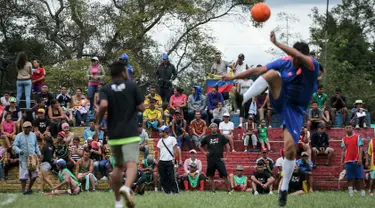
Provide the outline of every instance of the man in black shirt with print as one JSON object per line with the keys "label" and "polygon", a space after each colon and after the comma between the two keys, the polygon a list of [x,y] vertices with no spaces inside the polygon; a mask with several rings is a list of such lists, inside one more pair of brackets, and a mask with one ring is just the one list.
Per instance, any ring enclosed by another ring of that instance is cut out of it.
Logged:
{"label": "man in black shirt with print", "polygon": [[298,164],[296,164],[295,169],[293,173],[292,177],[289,183],[289,187],[288,192],[290,195],[301,195],[305,194],[305,190],[307,190],[307,184],[306,175],[304,172],[300,171]]}
{"label": "man in black shirt with print", "polygon": [[[115,167],[112,173],[111,182],[111,186],[114,190],[116,199],[115,206],[118,207],[123,207],[123,202],[121,198],[121,194],[124,197],[127,207],[134,207],[134,203],[132,193],[130,188],[135,181],[137,176],[137,164],[139,152],[139,143],[141,140],[138,133],[137,126],[137,112],[139,111],[143,112],[145,108],[143,104],[143,98],[137,85],[128,79],[128,75],[126,67],[122,61],[118,61],[110,64],[110,73],[112,78],[112,82],[101,89],[99,93],[99,111],[97,115],[96,126],[96,131],[99,132],[101,127],[101,122],[106,112],[108,112],[108,143],[111,147],[111,152],[115,162]],[[126,175],[127,179],[125,185],[121,187],[124,167],[126,167]]]}
{"label": "man in black shirt with print", "polygon": [[251,177],[253,191],[252,191],[254,195],[265,194],[272,194],[273,183],[275,180],[269,172],[264,170],[264,162],[262,161],[258,161],[257,163],[256,170]]}
{"label": "man in black shirt with print", "polygon": [[[218,127],[216,123],[212,123],[209,127],[211,130],[211,135],[207,136],[201,140],[199,147],[200,151],[207,157],[207,167],[206,176],[208,177],[211,184],[211,190],[215,193],[215,184],[213,178],[217,169],[220,177],[223,178],[228,192],[230,191],[230,185],[227,171],[225,165],[224,161],[229,157],[230,149],[229,142],[228,144],[228,139],[224,136],[218,133]],[[223,159],[224,147],[226,148],[226,157]],[[207,152],[202,148],[207,144]]]}

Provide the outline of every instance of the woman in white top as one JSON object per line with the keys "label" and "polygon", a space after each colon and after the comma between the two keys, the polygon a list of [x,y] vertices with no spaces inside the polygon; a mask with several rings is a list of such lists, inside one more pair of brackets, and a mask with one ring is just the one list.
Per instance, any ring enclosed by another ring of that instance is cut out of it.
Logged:
{"label": "woman in white top", "polygon": [[28,58],[25,52],[19,52],[17,56],[16,63],[17,70],[18,72],[16,85],[17,83],[17,106],[19,103],[22,95],[23,89],[24,89],[26,100],[26,108],[29,109],[31,104],[30,102],[32,82],[32,65],[28,60]]}

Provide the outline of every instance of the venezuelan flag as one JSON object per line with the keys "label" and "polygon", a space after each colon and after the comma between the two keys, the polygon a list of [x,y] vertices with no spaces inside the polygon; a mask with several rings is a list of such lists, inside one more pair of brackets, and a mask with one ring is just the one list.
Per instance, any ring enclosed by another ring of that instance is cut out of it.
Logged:
{"label": "venezuelan flag", "polygon": [[207,77],[207,86],[206,90],[207,92],[211,92],[213,87],[217,85],[218,87],[218,92],[230,92],[232,89],[234,85],[234,83],[231,79],[231,81],[224,81],[220,78],[222,77],[217,75],[212,75],[210,73]]}

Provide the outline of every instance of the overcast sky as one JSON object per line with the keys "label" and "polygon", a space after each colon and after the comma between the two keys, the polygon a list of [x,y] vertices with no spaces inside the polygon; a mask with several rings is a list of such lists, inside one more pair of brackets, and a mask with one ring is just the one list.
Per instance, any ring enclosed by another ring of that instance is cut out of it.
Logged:
{"label": "overcast sky", "polygon": [[[308,15],[311,14],[311,10],[315,5],[321,13],[326,11],[326,0],[267,0],[266,2],[271,8],[272,15],[268,21],[264,24],[262,28],[255,28],[248,22],[241,22],[237,21],[233,18],[226,18],[216,22],[209,23],[209,27],[212,28],[213,33],[216,38],[215,45],[223,54],[224,60],[231,61],[236,59],[239,53],[243,53],[245,56],[245,62],[249,65],[265,64],[273,59],[273,56],[267,53],[265,51],[273,46],[269,40],[269,35],[270,31],[277,27],[280,22],[276,21],[276,17],[279,12],[283,12],[296,15],[295,16],[301,20],[293,25],[293,31],[299,32],[301,35],[303,40],[309,40],[309,28],[313,23]],[[166,44],[167,38],[170,34],[161,28],[155,28],[153,35],[155,39],[159,41],[161,45]],[[341,0],[330,0],[329,8],[331,8],[341,2]],[[248,15],[248,19],[250,19],[250,12]],[[175,61],[172,56],[172,62],[176,62]],[[160,50],[163,50],[162,45]]]}

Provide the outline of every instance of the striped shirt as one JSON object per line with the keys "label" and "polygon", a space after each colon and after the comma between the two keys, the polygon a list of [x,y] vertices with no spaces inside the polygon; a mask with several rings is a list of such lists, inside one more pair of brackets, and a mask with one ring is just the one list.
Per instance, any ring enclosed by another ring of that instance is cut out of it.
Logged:
{"label": "striped shirt", "polygon": [[[74,146],[71,146],[70,148],[70,152],[73,154],[71,156],[74,161],[76,161],[80,159],[81,157],[72,150],[74,150]],[[79,151],[84,149],[83,146],[79,145],[78,148]]]}

